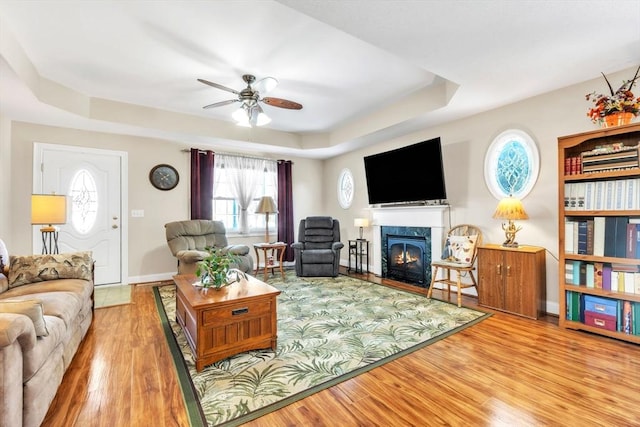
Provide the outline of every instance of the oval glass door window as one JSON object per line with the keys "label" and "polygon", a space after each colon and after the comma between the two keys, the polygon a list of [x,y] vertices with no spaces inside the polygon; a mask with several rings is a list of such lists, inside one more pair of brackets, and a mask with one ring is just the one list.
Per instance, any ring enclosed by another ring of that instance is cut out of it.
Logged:
{"label": "oval glass door window", "polygon": [[85,234],[89,232],[95,224],[97,219],[98,205],[98,199],[96,181],[88,170],[81,168],[75,175],[71,181],[70,187],[71,207],[71,224],[78,233]]}

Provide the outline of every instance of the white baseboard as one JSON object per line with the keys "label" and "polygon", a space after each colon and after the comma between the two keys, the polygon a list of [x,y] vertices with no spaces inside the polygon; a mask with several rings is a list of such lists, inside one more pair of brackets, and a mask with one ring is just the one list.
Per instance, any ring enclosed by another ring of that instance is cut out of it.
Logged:
{"label": "white baseboard", "polygon": [[140,283],[145,283],[172,280],[172,277],[178,273],[174,272],[168,272],[166,273],[160,273],[151,275],[137,276],[131,276],[128,278],[129,284]]}
{"label": "white baseboard", "polygon": [[546,311],[548,314],[552,314],[559,315],[559,303],[555,302],[551,302],[547,300],[546,303]]}

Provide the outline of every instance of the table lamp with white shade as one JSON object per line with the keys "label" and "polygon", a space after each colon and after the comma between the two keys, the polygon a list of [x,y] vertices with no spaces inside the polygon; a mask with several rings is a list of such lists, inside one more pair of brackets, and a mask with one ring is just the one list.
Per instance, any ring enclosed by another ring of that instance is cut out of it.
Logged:
{"label": "table lamp with white shade", "polygon": [[359,227],[359,240],[363,240],[363,230],[364,228],[369,226],[369,219],[367,218],[355,218],[354,221],[354,225],[355,227]]}

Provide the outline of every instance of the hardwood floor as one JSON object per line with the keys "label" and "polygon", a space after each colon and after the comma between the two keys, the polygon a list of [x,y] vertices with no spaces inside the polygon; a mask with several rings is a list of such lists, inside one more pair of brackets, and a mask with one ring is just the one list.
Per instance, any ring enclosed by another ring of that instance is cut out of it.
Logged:
{"label": "hardwood floor", "polygon": [[[640,346],[586,333],[559,329],[553,316],[536,321],[496,312],[492,317],[418,351],[250,422],[248,426],[418,426],[444,425],[459,426],[593,426],[600,425],[623,426],[640,425],[640,396],[636,390],[640,381]],[[44,422],[43,426],[189,426],[171,357],[158,318],[151,286],[137,285],[132,290],[132,304],[98,309],[88,335],[75,357]],[[475,299],[465,298],[463,303],[471,308],[477,306]],[[434,291],[434,298],[443,298],[442,292]]]}

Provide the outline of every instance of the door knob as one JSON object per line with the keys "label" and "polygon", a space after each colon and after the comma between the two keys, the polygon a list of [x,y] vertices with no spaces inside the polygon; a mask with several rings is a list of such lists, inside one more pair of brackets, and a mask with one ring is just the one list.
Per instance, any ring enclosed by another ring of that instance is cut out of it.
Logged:
{"label": "door knob", "polygon": [[118,225],[114,224],[112,225],[112,229],[117,229],[118,227]]}

